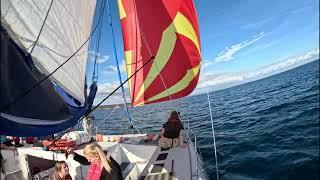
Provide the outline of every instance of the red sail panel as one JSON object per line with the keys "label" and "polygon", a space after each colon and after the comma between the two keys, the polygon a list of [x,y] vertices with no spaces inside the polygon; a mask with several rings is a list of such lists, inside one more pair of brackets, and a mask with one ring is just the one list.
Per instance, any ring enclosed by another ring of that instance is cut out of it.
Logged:
{"label": "red sail panel", "polygon": [[[194,5],[192,0],[154,0],[150,1],[142,0],[118,0],[118,4],[122,30],[126,59],[128,78],[143,66],[129,81],[129,85],[132,103],[135,106],[174,99],[186,96],[192,92],[196,86],[199,78],[201,59],[201,53],[199,32],[197,19]],[[154,59],[150,60],[152,56]]]}

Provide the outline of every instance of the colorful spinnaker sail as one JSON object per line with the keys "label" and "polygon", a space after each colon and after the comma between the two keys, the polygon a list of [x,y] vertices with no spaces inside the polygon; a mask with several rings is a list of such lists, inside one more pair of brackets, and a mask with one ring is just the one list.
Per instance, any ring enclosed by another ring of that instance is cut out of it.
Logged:
{"label": "colorful spinnaker sail", "polygon": [[[95,0],[84,1],[72,0],[61,0],[57,1],[45,0],[29,0],[19,1],[1,0],[1,36],[0,87],[0,134],[20,136],[38,136],[52,134],[63,130],[75,125],[81,116],[85,113],[92,102],[86,96],[86,70],[88,51],[88,43],[85,44],[75,56],[72,56],[83,44],[90,35],[96,3]],[[32,87],[49,74],[55,71],[49,78],[38,85],[34,87]],[[70,56],[72,58],[65,64],[59,68]],[[93,92],[91,98],[95,97]]]}
{"label": "colorful spinnaker sail", "polygon": [[134,106],[164,101],[178,98],[186,96],[191,93],[196,86],[199,78],[201,61],[201,54],[199,30],[195,8],[192,0],[118,0],[118,5],[122,29],[127,72],[128,77],[132,76],[137,70],[138,72],[129,80],[129,86],[132,104]]}

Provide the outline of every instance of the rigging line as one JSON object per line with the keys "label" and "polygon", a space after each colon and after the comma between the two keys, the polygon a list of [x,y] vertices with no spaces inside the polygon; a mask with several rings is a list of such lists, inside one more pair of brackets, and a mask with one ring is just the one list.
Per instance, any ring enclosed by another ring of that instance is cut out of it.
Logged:
{"label": "rigging line", "polygon": [[[146,39],[144,35],[144,32],[142,28],[139,23],[139,20],[136,6],[136,2],[134,1],[133,0],[134,8],[135,16],[134,20],[134,24],[136,24],[135,29],[135,37],[134,35],[135,41],[132,42],[136,42],[136,47],[135,45],[136,50],[135,57],[136,55],[135,59],[137,60],[138,59],[137,55],[138,57],[137,51],[138,53],[138,47],[137,43],[138,43],[137,39],[138,35],[137,34],[138,30],[138,26],[136,25],[139,25],[141,36],[144,42],[144,44],[145,44],[150,56],[154,56],[153,55],[148,44]],[[132,100],[135,99],[135,93],[132,93]],[[139,61],[137,62],[136,60],[135,65],[135,69],[136,69],[139,62]],[[134,90],[132,91],[134,91],[136,84],[136,83],[134,83],[132,88],[130,88]],[[136,82],[136,80],[134,80],[134,82]],[[134,78],[136,79],[136,77]]]}
{"label": "rigging line", "polygon": [[103,121],[96,125],[95,127],[96,135],[98,131],[98,127],[108,119],[113,113],[116,109],[116,107],[114,107],[112,111],[111,110],[110,114],[105,117]]}
{"label": "rigging line", "polygon": [[[28,94],[35,88],[41,84],[41,83],[47,79],[53,74],[60,68],[65,64],[81,50],[83,46],[87,43],[96,30],[100,22],[102,17],[102,12],[100,16],[100,17],[97,23],[97,24],[93,30],[90,35],[87,39],[72,55],[65,61],[60,65],[52,72],[48,75],[39,81],[37,83],[27,90],[12,101],[6,105],[0,110],[1,112],[8,108],[13,104],[17,103],[17,102]],[[104,11],[105,5],[106,0],[104,2],[103,9]]]}
{"label": "rigging line", "polygon": [[132,121],[132,127],[139,133],[137,134],[141,134],[141,133],[138,129],[133,123]]}
{"label": "rigging line", "polygon": [[[118,75],[120,83],[122,83],[122,80],[120,71],[118,58],[117,53],[114,34],[112,23],[112,18],[110,10],[109,0],[107,0],[108,15],[109,23],[110,28],[112,37],[114,52],[117,68]],[[121,87],[122,97],[125,104],[125,107],[127,114],[130,125],[132,126],[132,122],[130,114],[128,108],[125,95],[124,87],[122,85]]]}
{"label": "rigging line", "polygon": [[[135,60],[134,69],[137,69],[138,65],[139,62],[140,64],[140,61],[138,61],[138,30],[136,18],[133,19],[133,20],[135,25],[133,28],[133,25],[129,25],[132,33],[134,28],[135,35],[133,36],[132,37],[132,41],[130,42],[135,42],[134,49],[132,49],[134,53],[134,58]],[[136,97],[135,98],[136,94],[135,92],[136,86],[137,76],[135,76],[132,82],[133,82],[132,84],[130,83],[129,84],[129,89],[130,87],[131,88],[130,97],[131,98],[131,102],[134,102]],[[135,14],[137,14],[136,9],[135,7],[134,10]],[[132,69],[132,67],[130,66],[128,67],[127,65],[128,68]],[[133,2],[135,6],[135,1],[133,1]],[[131,60],[131,65],[132,63],[132,58]],[[130,84],[131,84],[131,85],[131,87],[130,86]],[[151,54],[150,56],[152,56]]]}
{"label": "rigging line", "polygon": [[155,61],[154,62],[154,63],[158,72],[163,85],[164,85],[165,89],[165,91],[166,91],[168,96],[170,100],[169,101],[171,107],[173,107],[173,105],[172,98],[168,89],[166,85],[166,83],[165,83],[160,71],[159,70],[159,69]]}
{"label": "rigging line", "polygon": [[52,143],[51,143],[45,148],[48,149],[54,145],[59,139],[61,139],[62,136],[72,130],[72,128],[69,128],[65,130],[60,132],[55,138],[54,136],[54,141],[53,139]]}
{"label": "rigging line", "polygon": [[215,135],[213,123],[213,118],[211,109],[210,96],[208,92],[207,93],[208,100],[210,113],[211,124],[213,137],[214,145],[215,160],[216,166],[216,174],[217,180],[219,180],[219,175],[218,166],[217,155],[216,144],[215,139]]}
{"label": "rigging line", "polygon": [[[144,31],[143,31],[142,27],[140,27],[139,21],[136,8],[136,4],[134,0],[133,2],[134,6],[135,16],[134,21],[135,19],[135,24],[138,24],[140,28],[141,34],[141,36],[145,44],[150,56],[153,56],[149,46],[146,39],[144,35]],[[136,33],[137,31],[137,25],[136,27]],[[134,36],[137,37],[137,36],[138,35]]]}
{"label": "rigging line", "polygon": [[31,49],[29,54],[31,55],[35,47],[36,46],[41,34],[46,21],[51,8],[53,3],[53,0],[51,0],[51,2],[45,17],[41,27],[38,35],[35,42],[34,41],[34,45],[32,47],[32,49]]}
{"label": "rigging line", "polygon": [[[92,83],[93,83],[95,79],[97,82],[98,78],[98,54],[100,47],[101,34],[102,30],[103,23],[100,24],[99,32],[98,36],[97,47],[95,55],[94,67],[92,79]],[[101,21],[103,21],[104,13],[105,12],[102,12],[102,16]],[[101,3],[100,11],[101,11],[103,7],[102,8],[102,4]]]}
{"label": "rigging line", "polygon": [[[139,24],[140,29],[141,33],[141,36],[143,40],[150,55],[152,56],[152,53],[146,39],[144,35],[144,31],[143,31],[142,27],[140,27],[139,20],[138,23],[137,22],[135,23],[138,24]],[[172,106],[172,99],[169,91],[168,90],[166,85],[160,72],[159,73],[159,69],[156,63],[154,62],[158,72],[160,76],[162,82],[165,87],[165,89],[170,99],[169,104],[170,102],[170,106]],[[136,9],[134,9],[136,13],[134,14],[136,15],[135,18],[136,16],[135,20],[136,22],[138,20],[138,18],[136,8],[136,4],[134,1],[134,8]]]}
{"label": "rigging line", "polygon": [[[136,14],[135,18],[136,16],[135,21],[139,22],[136,24],[139,24],[140,29],[141,33],[141,36],[143,40],[150,55],[152,56],[152,53],[148,44],[145,36],[142,27],[140,27],[139,21],[137,21],[138,19],[138,17],[136,9],[136,4],[134,1],[135,14]],[[166,92],[170,99],[169,102],[171,107],[173,106],[172,103],[172,98],[170,94],[162,76],[156,63],[154,62],[158,72],[160,76],[160,78],[162,82],[165,87]]]}
{"label": "rigging line", "polygon": [[[142,66],[137,70],[121,84],[115,89],[106,97],[98,104],[92,109],[90,110],[88,114],[89,114],[96,109],[106,100],[112,95],[122,86],[126,83],[129,81],[127,80],[129,80],[147,64],[156,57],[152,56],[151,56],[143,66]],[[78,121],[80,121],[85,117],[83,117]]]}
{"label": "rigging line", "polygon": [[[47,46],[44,45],[40,43],[38,43],[38,48],[41,48],[46,49],[53,53],[54,53],[59,56],[64,58],[68,58],[69,56],[70,55],[65,55],[61,54]],[[33,42],[32,40],[25,37],[16,33],[12,33],[13,36],[15,36],[15,38],[19,40],[19,42],[23,41],[26,42]],[[76,55],[74,56],[79,56],[84,54],[84,53],[88,51],[84,51],[80,53],[79,53]],[[31,46],[27,48],[26,49],[32,48],[31,47]],[[19,45],[18,45],[19,47],[21,46]]]}

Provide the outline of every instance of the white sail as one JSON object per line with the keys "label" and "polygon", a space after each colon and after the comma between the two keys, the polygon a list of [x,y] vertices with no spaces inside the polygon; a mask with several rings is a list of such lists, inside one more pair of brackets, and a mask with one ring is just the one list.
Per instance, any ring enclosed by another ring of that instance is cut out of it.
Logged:
{"label": "white sail", "polygon": [[[35,43],[51,3],[51,0],[1,0],[1,15],[25,50],[29,52],[33,49],[31,53],[38,68],[46,74],[53,72],[56,68],[64,62],[86,41],[90,34],[91,30],[96,2],[95,0],[53,0],[49,13],[37,42]],[[88,42],[79,52],[56,72],[52,75],[51,79],[57,83],[71,95],[83,104],[85,100],[84,94],[85,84],[85,78],[88,50]]]}

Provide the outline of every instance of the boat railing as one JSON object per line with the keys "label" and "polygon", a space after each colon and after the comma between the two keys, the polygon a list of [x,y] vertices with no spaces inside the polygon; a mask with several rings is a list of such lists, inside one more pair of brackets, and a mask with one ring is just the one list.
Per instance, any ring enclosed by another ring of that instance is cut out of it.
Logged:
{"label": "boat railing", "polygon": [[195,162],[196,168],[196,175],[198,178],[199,179],[208,179],[206,172],[204,168],[204,163],[201,151],[199,146],[198,145],[197,137],[195,134],[194,139],[194,143],[196,154],[195,153],[196,157],[196,164]]}
{"label": "boat railing", "polygon": [[192,177],[198,179],[209,179],[204,168],[204,163],[200,147],[198,145],[197,134],[193,132],[191,128],[190,127],[190,121],[188,118],[187,125],[187,135],[186,135],[188,142],[191,142],[194,147],[195,151],[195,157],[196,155],[195,162],[196,160],[195,164],[196,168],[195,174],[192,174]]}

